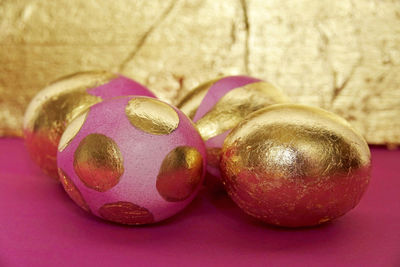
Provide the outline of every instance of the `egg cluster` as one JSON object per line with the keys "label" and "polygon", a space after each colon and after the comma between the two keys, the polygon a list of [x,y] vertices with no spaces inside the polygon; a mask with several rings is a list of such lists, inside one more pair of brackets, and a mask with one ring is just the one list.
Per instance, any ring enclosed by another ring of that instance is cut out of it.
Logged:
{"label": "egg cluster", "polygon": [[246,76],[229,76],[207,82],[192,90],[177,106],[194,121],[207,147],[208,155],[208,163],[207,170],[215,176],[220,177],[219,163],[221,148],[226,137],[233,128],[249,114],[255,111],[273,104],[290,102],[289,98],[279,89],[270,83]]}
{"label": "egg cluster", "polygon": [[170,217],[182,210],[194,199],[201,188],[207,171],[221,182],[232,199],[244,212],[270,224],[291,227],[316,225],[337,218],[356,206],[368,186],[370,174],[370,154],[367,143],[345,120],[330,112],[317,108],[291,104],[289,98],[278,88],[270,83],[246,76],[229,76],[207,82],[194,89],[175,107],[157,99],[148,89],[134,81],[119,75],[103,71],[80,73],[60,79],[47,87],[33,99],[26,112],[24,130],[27,148],[35,162],[48,174],[58,179],[71,199],[82,209],[106,220],[122,224],[135,225],[155,223]]}

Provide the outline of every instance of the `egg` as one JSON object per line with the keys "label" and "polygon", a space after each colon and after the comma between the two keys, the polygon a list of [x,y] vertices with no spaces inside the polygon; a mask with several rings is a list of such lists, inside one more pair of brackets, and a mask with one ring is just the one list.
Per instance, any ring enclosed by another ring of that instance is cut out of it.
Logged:
{"label": "egg", "polygon": [[35,96],[30,103],[26,111],[24,118],[24,134],[26,146],[31,157],[34,161],[45,173],[58,180],[56,156],[58,144],[61,136],[68,124],[80,113],[92,105],[108,98],[124,95],[138,95],[155,97],[153,93],[143,86],[136,82],[123,76],[105,71],[90,71],[77,73],[62,78],[52,83],[46,87]]}
{"label": "egg", "polygon": [[232,128],[236,126],[247,115],[261,108],[266,107],[272,104],[290,102],[289,98],[279,89],[275,86],[267,82],[252,77],[244,76],[228,76],[206,82],[191,91],[177,106],[194,121],[202,137],[206,143],[208,154],[208,165],[207,170],[216,177],[220,177],[219,165],[221,149],[225,138]]}
{"label": "egg", "polygon": [[312,226],[330,221],[343,215],[356,206],[359,202],[366,190],[370,180],[370,171],[371,165],[369,148],[364,138],[353,129],[347,121],[332,113],[319,108],[290,104],[281,104],[262,109],[249,115],[231,131],[225,140],[220,163],[224,186],[232,199],[244,212],[269,224],[280,226],[293,227]]}
{"label": "egg", "polygon": [[62,185],[70,197],[83,209],[99,217],[112,222],[131,225],[150,224],[169,218],[183,209],[191,202],[202,186],[206,165],[206,150],[204,142],[190,119],[178,109],[168,104],[153,98],[130,96],[106,100],[91,107],[72,121],[63,134],[58,147],[58,169]]}

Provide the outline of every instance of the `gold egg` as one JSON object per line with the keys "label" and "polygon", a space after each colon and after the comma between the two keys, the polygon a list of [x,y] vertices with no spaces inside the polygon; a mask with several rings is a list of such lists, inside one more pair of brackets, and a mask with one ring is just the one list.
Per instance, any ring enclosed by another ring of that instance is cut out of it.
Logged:
{"label": "gold egg", "polygon": [[117,77],[115,74],[104,71],[93,71],[89,72],[83,72],[64,77],[56,81],[49,85],[36,95],[29,105],[25,114],[24,121],[24,133],[26,146],[32,158],[40,167],[43,171],[52,177],[58,179],[56,158],[58,145],[62,134],[68,124],[82,112],[92,105],[101,101],[100,97],[88,93],[87,90],[104,84]]}
{"label": "gold egg", "polygon": [[369,148],[364,138],[353,129],[347,121],[334,114],[319,108],[292,104],[277,104],[253,113],[247,117],[231,131],[225,140],[222,151],[222,156],[220,164],[225,188],[236,204],[248,214],[270,224],[289,227],[310,226],[326,222],[341,216],[356,206],[365,192],[370,180],[370,153]]}

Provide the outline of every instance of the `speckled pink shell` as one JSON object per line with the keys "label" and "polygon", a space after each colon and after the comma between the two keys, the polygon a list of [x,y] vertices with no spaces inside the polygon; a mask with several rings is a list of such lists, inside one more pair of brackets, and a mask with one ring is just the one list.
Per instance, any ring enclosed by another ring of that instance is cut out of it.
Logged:
{"label": "speckled pink shell", "polygon": [[151,91],[142,85],[137,82],[122,75],[119,75],[118,77],[111,80],[109,82],[97,87],[87,90],[88,93],[95,96],[101,97],[102,99],[106,99],[118,96],[131,95],[135,95],[152,97],[156,97]]}
{"label": "speckled pink shell", "polygon": [[[222,97],[230,91],[236,88],[244,86],[251,83],[260,82],[261,80],[256,78],[245,76],[229,76],[221,79],[214,83],[209,89],[198,108],[194,117],[192,121],[196,122],[203,117],[206,113],[210,111],[220,99]],[[207,148],[221,148],[226,137],[231,130],[225,132],[207,140],[205,143]],[[216,168],[208,164],[207,171],[213,175],[220,178],[221,174],[219,168]]]}
{"label": "speckled pink shell", "polygon": [[[93,214],[100,217],[99,209],[107,203],[124,202],[130,202],[151,212],[156,222],[169,218],[183,209],[192,201],[201,187],[206,167],[206,149],[203,141],[189,118],[179,110],[173,107],[179,117],[179,125],[174,131],[166,135],[153,135],[133,127],[125,113],[125,109],[130,99],[142,97],[129,96],[106,100],[91,107],[84,123],[78,133],[63,151],[58,153],[58,167],[64,171],[80,192],[88,207]],[[74,169],[74,154],[80,143],[87,136],[94,133],[102,134],[112,139],[118,146],[124,160],[124,172],[117,184],[105,192],[100,192],[86,186],[77,175]],[[178,146],[189,146],[197,149],[203,159],[201,181],[191,195],[183,201],[167,202],[159,193],[156,187],[156,180],[162,163],[167,154]]]}

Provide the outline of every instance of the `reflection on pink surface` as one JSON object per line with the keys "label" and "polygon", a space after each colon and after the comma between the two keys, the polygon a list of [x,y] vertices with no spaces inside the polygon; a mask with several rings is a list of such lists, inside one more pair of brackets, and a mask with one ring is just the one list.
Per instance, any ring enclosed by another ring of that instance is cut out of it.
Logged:
{"label": "reflection on pink surface", "polygon": [[270,227],[256,221],[244,214],[223,194],[211,194],[204,190],[184,212],[162,223],[144,227],[129,227],[108,223],[87,214],[74,204],[63,190],[60,184],[48,179],[44,179],[40,170],[30,160],[21,139],[0,139],[0,266],[210,266],[274,266],[278,265],[293,266],[400,266],[400,150],[388,151],[382,148],[372,147],[373,168],[371,182],[365,196],[357,207],[342,218],[320,227],[294,230]]}

